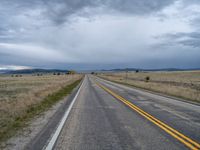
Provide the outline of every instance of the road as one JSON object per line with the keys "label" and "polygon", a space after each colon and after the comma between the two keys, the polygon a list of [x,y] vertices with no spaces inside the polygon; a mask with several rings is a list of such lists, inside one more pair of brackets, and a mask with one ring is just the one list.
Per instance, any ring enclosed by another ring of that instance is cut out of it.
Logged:
{"label": "road", "polygon": [[53,149],[58,150],[108,150],[112,149],[119,150],[131,150],[135,149],[150,150],[155,150],[159,149],[164,150],[200,149],[200,106],[157,95],[140,90],[113,83],[87,74],[82,85],[73,106],[56,141]]}

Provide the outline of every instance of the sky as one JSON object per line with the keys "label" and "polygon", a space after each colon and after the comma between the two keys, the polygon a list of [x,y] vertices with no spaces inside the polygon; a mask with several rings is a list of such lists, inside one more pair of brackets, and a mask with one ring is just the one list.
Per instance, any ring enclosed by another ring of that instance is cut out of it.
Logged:
{"label": "sky", "polygon": [[101,69],[122,68],[200,68],[200,0],[0,0],[0,69],[4,69],[41,68],[75,69],[79,70]]}

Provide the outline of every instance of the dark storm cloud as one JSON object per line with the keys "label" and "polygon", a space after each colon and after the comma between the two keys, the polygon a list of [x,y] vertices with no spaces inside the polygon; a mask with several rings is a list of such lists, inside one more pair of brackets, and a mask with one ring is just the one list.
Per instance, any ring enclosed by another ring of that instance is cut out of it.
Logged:
{"label": "dark storm cloud", "polygon": [[[154,12],[158,11],[174,2],[174,0],[167,0],[163,1],[157,0],[111,0],[63,0],[55,1],[57,0],[53,0],[49,1],[44,1],[47,7],[47,15],[54,21],[59,24],[65,22],[68,16],[75,14],[80,13],[80,11],[84,11],[85,7],[87,9],[94,8],[103,7],[105,12],[106,10],[107,12],[114,11],[121,13],[125,13],[145,15]],[[56,6],[58,7],[53,7]],[[90,15],[92,14],[87,14]]]}
{"label": "dark storm cloud", "polygon": [[86,9],[102,7],[104,8],[104,11],[115,11],[121,13],[127,13],[139,15],[145,15],[151,13],[156,12],[169,5],[172,4],[176,0],[122,0],[8,0],[10,1],[5,0],[1,0],[1,4],[7,7],[12,9],[9,13],[13,15],[17,12],[23,12],[25,8],[25,10],[29,9],[33,9],[37,7],[44,9],[43,15],[47,16],[48,17],[53,21],[58,24],[64,23],[68,18],[70,15],[77,14]]}
{"label": "dark storm cloud", "polygon": [[[31,30],[39,29],[45,26],[51,25],[50,22],[55,24],[53,25],[59,25],[64,23],[70,19],[72,15],[78,16],[80,15],[86,17],[92,16],[94,12],[89,9],[103,8],[102,12],[98,13],[112,13],[116,12],[117,13],[137,15],[148,15],[152,13],[156,12],[169,5],[173,3],[176,0],[167,0],[163,1],[159,0],[103,0],[8,0],[1,0],[0,5],[0,18],[1,22],[0,27],[0,41],[15,41],[26,40],[27,37],[24,38],[24,36],[27,36]],[[37,25],[37,22],[43,22],[43,24]],[[27,30],[27,32],[22,32],[20,29]]]}

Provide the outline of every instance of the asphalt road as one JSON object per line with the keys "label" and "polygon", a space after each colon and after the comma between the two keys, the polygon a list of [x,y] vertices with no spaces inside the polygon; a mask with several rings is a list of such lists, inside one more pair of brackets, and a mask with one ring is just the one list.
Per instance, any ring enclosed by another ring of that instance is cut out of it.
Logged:
{"label": "asphalt road", "polygon": [[[113,149],[118,150],[131,150],[135,149],[150,150],[173,150],[196,149],[200,149],[198,148],[200,141],[200,106],[153,94],[139,90],[100,79],[90,75],[87,75],[84,80],[77,98],[73,106],[57,140],[54,146],[54,149],[59,150],[107,150]],[[172,132],[168,127],[173,128],[175,131]],[[185,140],[185,135],[191,142]],[[141,111],[137,110],[138,108],[143,110],[146,114]],[[154,120],[154,118],[158,119],[161,123]],[[164,123],[167,127],[163,127],[162,123]],[[178,131],[181,135],[174,133]],[[149,113],[153,118],[148,117]],[[122,102],[122,100],[127,100],[127,102]],[[196,141],[196,145],[191,143]]]}

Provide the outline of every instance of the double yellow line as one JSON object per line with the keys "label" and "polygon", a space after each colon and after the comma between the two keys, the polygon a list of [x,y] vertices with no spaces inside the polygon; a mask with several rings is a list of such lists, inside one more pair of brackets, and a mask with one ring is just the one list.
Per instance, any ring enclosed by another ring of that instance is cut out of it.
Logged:
{"label": "double yellow line", "polygon": [[154,117],[141,109],[127,100],[120,96],[104,86],[98,83],[96,83],[97,85],[106,91],[114,97],[122,102],[126,105],[130,107],[130,108],[134,110],[147,119],[159,127],[172,136],[178,140],[186,146],[192,150],[200,150],[200,144],[196,142],[188,137],[179,132],[166,124],[159,120]]}

